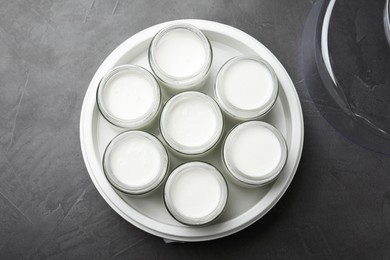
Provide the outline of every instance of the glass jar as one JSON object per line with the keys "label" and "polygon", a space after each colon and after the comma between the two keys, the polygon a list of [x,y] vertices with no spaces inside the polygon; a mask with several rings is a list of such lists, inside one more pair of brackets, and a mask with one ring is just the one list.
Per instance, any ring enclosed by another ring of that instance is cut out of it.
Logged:
{"label": "glass jar", "polygon": [[204,155],[214,147],[220,139],[223,131],[223,118],[222,113],[217,103],[210,97],[200,92],[192,91],[188,91],[179,94],[171,98],[165,105],[161,114],[160,124],[161,134],[166,142],[173,151],[182,156],[200,156]]}
{"label": "glass jar", "polygon": [[145,128],[153,122],[157,115],[161,106],[161,92],[157,81],[152,74],[142,67],[134,65],[123,65],[112,69],[103,77],[99,84],[97,92],[97,105],[103,117],[113,125],[122,128],[130,129],[131,130]]}
{"label": "glass jar", "polygon": [[211,44],[205,35],[195,26],[188,24],[171,24],[164,28],[157,33],[152,40],[149,47],[149,63],[152,70],[163,85],[167,87],[172,92],[176,93],[188,90],[194,90],[200,88],[205,82],[211,66],[213,54]]}
{"label": "glass jar", "polygon": [[232,180],[238,184],[247,187],[255,187],[263,185],[275,180],[284,167],[287,159],[287,144],[282,134],[274,127],[266,122],[256,121],[250,121],[240,124],[233,128],[225,140],[222,151],[223,161]]}
{"label": "glass jar", "polygon": [[217,75],[215,83],[215,97],[221,108],[226,114],[234,119],[241,120],[251,120],[265,115],[273,106],[276,101],[278,94],[278,82],[277,77],[272,67],[264,60],[259,57],[242,55],[233,58],[229,60],[222,66]]}
{"label": "glass jar", "polygon": [[103,161],[103,169],[106,176],[111,185],[118,190],[127,194],[139,196],[150,193],[159,187],[166,177],[169,165],[169,161],[167,153],[163,145],[157,138],[150,134],[142,131],[126,131],[116,136],[109,144],[104,152]]}
{"label": "glass jar", "polygon": [[201,162],[189,162],[177,167],[169,176],[164,188],[164,199],[167,209],[174,218],[180,222],[187,225],[203,225],[208,224],[216,220],[222,213],[226,205],[228,197],[228,186],[222,174],[213,166],[209,164]]}

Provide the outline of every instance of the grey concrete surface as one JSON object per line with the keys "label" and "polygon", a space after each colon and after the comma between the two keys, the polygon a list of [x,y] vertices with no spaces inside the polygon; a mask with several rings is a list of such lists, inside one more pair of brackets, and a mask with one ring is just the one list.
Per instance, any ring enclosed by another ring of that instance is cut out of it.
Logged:
{"label": "grey concrete surface", "polygon": [[[0,259],[130,259],[239,259],[243,258],[286,259],[390,259],[390,158],[364,149],[343,138],[321,117],[305,89],[299,66],[299,47],[305,19],[313,4],[310,0],[289,1],[285,0],[219,1],[215,0],[181,1],[71,0],[67,1],[41,0],[0,0]],[[305,124],[305,143],[302,159],[295,178],[284,197],[266,216],[248,228],[234,235],[214,241],[198,243],[164,244],[163,240],[143,232],[122,219],[104,202],[90,180],[82,158],[79,140],[79,119],[82,102],[90,80],[103,60],[116,46],[135,33],[157,23],[182,18],[198,18],[229,24],[254,36],[272,51],[285,67],[295,83],[303,108]]]}

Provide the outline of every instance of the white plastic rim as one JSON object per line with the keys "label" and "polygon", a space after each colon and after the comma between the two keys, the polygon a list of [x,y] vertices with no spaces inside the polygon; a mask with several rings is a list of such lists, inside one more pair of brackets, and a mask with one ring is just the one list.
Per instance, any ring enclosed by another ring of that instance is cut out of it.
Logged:
{"label": "white plastic rim", "polygon": [[[146,29],[136,34],[117,47],[106,59],[99,68],[90,83],[82,107],[80,122],[80,136],[81,148],[85,164],[91,179],[104,200],[123,218],[135,226],[147,232],[163,238],[180,241],[202,241],[211,240],[227,236],[244,229],[258,220],[268,212],[279,200],[285,192],[292,180],[298,167],[303,147],[304,133],[302,111],[298,96],[293,83],[285,69],[272,53],[264,46],[251,36],[233,27],[215,22],[200,20],[182,20],[159,24]],[[98,114],[95,97],[98,84],[103,75],[114,67],[128,62],[128,57],[124,56],[130,52],[143,50],[147,51],[148,45],[153,36],[161,29],[174,22],[190,23],[201,29],[209,38],[211,42],[220,39],[225,42],[229,41],[230,48],[237,46],[245,47],[245,52],[263,57],[273,67],[280,84],[279,98],[283,98],[282,108],[288,129],[286,139],[289,150],[289,156],[283,171],[267,193],[249,209],[238,216],[211,225],[193,228],[185,226],[164,224],[154,218],[146,216],[125,202],[108,182],[104,175],[101,164],[101,158],[96,138],[98,131],[96,127],[96,118]]]}

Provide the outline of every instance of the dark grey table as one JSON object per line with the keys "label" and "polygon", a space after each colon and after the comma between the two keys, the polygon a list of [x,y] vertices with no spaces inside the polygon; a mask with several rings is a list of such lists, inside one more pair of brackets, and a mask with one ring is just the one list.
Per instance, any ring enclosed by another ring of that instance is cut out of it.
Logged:
{"label": "dark grey table", "polygon": [[[304,85],[299,64],[299,50],[304,21],[314,2],[309,0],[292,1],[286,0],[216,1],[205,0],[191,1],[173,1],[78,0],[64,1],[42,0],[0,0],[0,259],[14,259],[18,258],[83,259],[129,258],[136,259],[208,259],[215,258],[232,259],[249,258],[280,259],[390,259],[390,157],[371,152],[350,142],[337,133],[321,116],[312,102]],[[157,23],[182,18],[196,18],[216,21],[234,26],[254,36],[271,50],[286,68],[295,84],[301,100],[305,123],[305,142],[301,162],[292,184],[281,200],[267,215],[245,230],[223,239],[201,243],[165,244],[162,239],[143,232],[122,219],[102,199],[92,183],[83,162],[79,140],[79,117],[84,94],[93,75],[106,56],[123,41],[137,32]]]}

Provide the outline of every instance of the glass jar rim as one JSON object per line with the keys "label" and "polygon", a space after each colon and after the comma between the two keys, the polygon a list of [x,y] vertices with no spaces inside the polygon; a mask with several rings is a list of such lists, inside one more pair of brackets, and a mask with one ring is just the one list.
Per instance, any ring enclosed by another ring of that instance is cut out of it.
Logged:
{"label": "glass jar rim", "polygon": [[[107,72],[103,77],[99,83],[96,96],[97,104],[99,110],[103,117],[112,124],[118,127],[130,129],[131,130],[143,127],[147,124],[154,118],[158,111],[161,105],[161,92],[160,87],[156,79],[149,71],[142,67],[137,65],[132,65],[128,64],[126,65],[122,65],[115,67]],[[110,112],[105,103],[104,96],[104,91],[107,85],[106,85],[114,76],[118,74],[126,71],[134,73],[141,75],[150,82],[153,89],[154,96],[154,100],[153,105],[149,108],[147,112],[141,116],[137,118],[129,120],[125,120],[117,117]]]}
{"label": "glass jar rim", "polygon": [[[160,131],[162,135],[167,144],[174,150],[182,154],[189,155],[196,155],[204,153],[210,150],[215,146],[222,135],[224,125],[222,112],[217,102],[207,95],[201,92],[195,91],[185,91],[174,96],[167,101],[162,110],[160,121]],[[215,114],[217,119],[215,132],[205,145],[204,144],[197,146],[193,147],[189,147],[182,144],[173,139],[166,129],[167,119],[173,106],[178,102],[189,97],[193,97],[200,98],[207,102],[210,106]]]}
{"label": "glass jar rim", "polygon": [[[231,116],[238,119],[243,120],[249,120],[255,118],[260,117],[270,111],[275,103],[277,99],[279,91],[279,85],[277,77],[275,72],[271,65],[265,60],[258,56],[250,55],[240,55],[232,58],[227,61],[222,65],[217,74],[215,82],[215,96],[218,102],[223,109]],[[249,60],[254,61],[266,67],[271,75],[273,87],[272,92],[270,97],[262,106],[252,109],[243,109],[234,105],[228,101],[222,90],[222,82],[221,82],[225,75],[226,71],[230,68],[235,64],[244,60]]]}
{"label": "glass jar rim", "polygon": [[[254,185],[263,185],[268,183],[274,180],[279,174],[283,169],[287,161],[288,149],[287,144],[285,139],[279,130],[270,124],[262,121],[248,121],[239,124],[236,126],[227,134],[222,150],[223,156],[222,154],[223,161],[229,173],[238,181],[245,184]],[[238,169],[231,158],[231,147],[234,140],[237,135],[242,130],[253,126],[258,127],[264,127],[271,131],[275,136],[279,142],[281,149],[281,155],[278,163],[275,168],[264,176],[251,176]]]}
{"label": "glass jar rim", "polygon": [[[195,84],[205,78],[209,71],[211,67],[213,55],[212,47],[209,40],[202,31],[193,25],[185,23],[174,23],[167,26],[162,29],[153,37],[148,50],[148,58],[150,66],[152,70],[158,79],[165,84],[169,86],[181,86],[183,90],[187,89],[186,85],[187,86],[191,86]],[[182,29],[187,30],[195,34],[203,44],[205,52],[205,59],[203,64],[201,68],[196,72],[191,75],[183,77],[177,77],[169,74],[162,69],[159,65],[155,58],[156,49],[160,40],[168,33],[172,31],[178,29]]]}
{"label": "glass jar rim", "polygon": [[[169,176],[165,184],[164,189],[164,202],[169,212],[172,216],[174,218],[182,224],[196,226],[209,224],[218,218],[223,212],[226,207],[229,194],[228,186],[226,180],[219,170],[214,166],[206,162],[198,161],[193,161],[191,162],[184,163],[175,168]],[[212,212],[206,216],[198,218],[189,218],[180,213],[173,204],[170,192],[172,188],[171,186],[174,185],[174,181],[191,168],[195,168],[194,167],[202,169],[212,173],[216,179],[221,189],[220,199],[218,204]]]}
{"label": "glass jar rim", "polygon": [[[150,192],[154,190],[161,185],[167,174],[169,167],[169,158],[166,149],[162,143],[153,135],[149,133],[142,131],[134,130],[130,130],[121,133],[114,137],[107,146],[104,152],[102,161],[103,167],[103,171],[107,179],[112,186],[118,190],[127,194],[132,195],[142,195]],[[115,176],[110,166],[110,159],[111,153],[116,146],[126,139],[134,136],[144,138],[151,142],[158,150],[161,157],[161,166],[158,172],[150,182],[141,186],[137,187],[132,187],[123,183],[119,180]]]}

